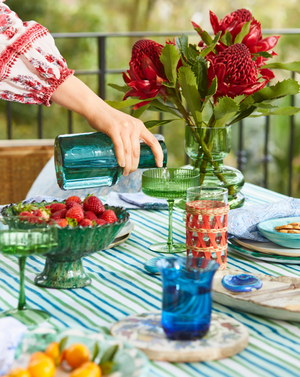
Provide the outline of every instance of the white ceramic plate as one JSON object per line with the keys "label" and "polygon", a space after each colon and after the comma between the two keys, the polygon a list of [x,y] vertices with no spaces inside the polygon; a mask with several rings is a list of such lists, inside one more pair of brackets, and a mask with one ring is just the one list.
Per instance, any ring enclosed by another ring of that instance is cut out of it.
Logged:
{"label": "white ceramic plate", "polygon": [[134,224],[132,221],[128,221],[128,222],[120,231],[117,235],[113,242],[106,248],[109,249],[114,247],[125,242],[130,236],[130,235],[134,228]]}

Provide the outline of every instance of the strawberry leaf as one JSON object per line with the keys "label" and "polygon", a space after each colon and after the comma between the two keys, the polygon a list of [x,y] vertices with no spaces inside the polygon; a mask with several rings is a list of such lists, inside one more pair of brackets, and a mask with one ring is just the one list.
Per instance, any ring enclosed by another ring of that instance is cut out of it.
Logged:
{"label": "strawberry leaf", "polygon": [[70,218],[66,218],[67,221],[69,226],[74,227],[78,226],[78,223],[76,219]]}

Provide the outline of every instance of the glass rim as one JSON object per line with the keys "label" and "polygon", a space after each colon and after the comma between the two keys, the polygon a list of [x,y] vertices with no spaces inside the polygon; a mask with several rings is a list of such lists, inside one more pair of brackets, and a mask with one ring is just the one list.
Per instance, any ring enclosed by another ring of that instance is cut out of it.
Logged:
{"label": "glass rim", "polygon": [[203,193],[207,192],[208,193],[212,196],[215,196],[225,194],[227,193],[228,195],[228,189],[226,188],[215,186],[194,186],[196,187],[191,187],[187,189],[187,193],[191,193],[200,194],[200,193],[203,189]]}
{"label": "glass rim", "polygon": [[[147,177],[147,172],[161,171],[163,170],[170,171],[174,171],[178,170],[183,171],[187,171],[194,172],[193,178],[198,176],[199,175],[200,177],[200,170],[198,169],[193,169],[177,167],[173,168],[162,167],[160,168],[155,168],[147,169],[142,172],[142,176],[146,177],[147,178],[152,178],[148,176]],[[180,179],[184,179],[191,178],[193,177],[184,177]],[[159,177],[157,178],[161,178],[163,177]]]}

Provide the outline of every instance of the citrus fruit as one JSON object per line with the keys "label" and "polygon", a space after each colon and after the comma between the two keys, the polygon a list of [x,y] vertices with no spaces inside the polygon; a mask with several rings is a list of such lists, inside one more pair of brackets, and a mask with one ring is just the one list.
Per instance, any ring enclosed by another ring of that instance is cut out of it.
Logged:
{"label": "citrus fruit", "polygon": [[43,357],[39,356],[32,359],[34,360],[30,360],[28,367],[28,372],[29,370],[30,377],[53,377],[55,373],[55,366],[54,362],[51,358],[44,354],[44,356]]}
{"label": "citrus fruit", "polygon": [[43,358],[47,356],[44,352],[36,352],[32,354],[30,358],[29,363],[30,363],[34,360]]}
{"label": "citrus fruit", "polygon": [[87,362],[83,364],[78,368],[74,370],[70,373],[70,377],[101,377],[102,373],[101,374],[101,369],[96,363],[92,362]]}
{"label": "citrus fruit", "polygon": [[57,342],[51,342],[47,347],[45,351],[45,354],[51,358],[54,362],[57,367],[60,364],[61,358],[60,354],[59,343]]}
{"label": "citrus fruit", "polygon": [[68,363],[70,367],[74,368],[78,368],[79,367],[84,363],[88,361],[89,361],[90,352],[88,348],[88,347],[83,344],[79,343],[75,343],[72,345],[65,351],[64,356],[64,360]]}
{"label": "citrus fruit", "polygon": [[14,369],[10,371],[9,376],[10,377],[31,377],[28,371],[22,368],[14,368]]}

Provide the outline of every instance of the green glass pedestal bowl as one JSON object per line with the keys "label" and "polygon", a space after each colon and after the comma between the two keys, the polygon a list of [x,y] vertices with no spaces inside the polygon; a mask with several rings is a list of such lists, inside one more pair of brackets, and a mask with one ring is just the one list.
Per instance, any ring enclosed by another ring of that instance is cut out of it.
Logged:
{"label": "green glass pedestal bowl", "polygon": [[[39,286],[50,288],[69,289],[85,287],[91,283],[91,279],[86,273],[82,264],[82,258],[99,251],[106,249],[115,238],[118,233],[124,226],[127,222],[129,218],[128,212],[121,207],[114,207],[105,205],[105,209],[113,209],[119,221],[111,224],[99,225],[92,227],[84,227],[78,226],[73,228],[69,226],[62,228],[58,227],[58,245],[45,254],[46,259],[44,269],[35,279],[35,284]],[[1,212],[5,222],[9,221],[9,217],[17,214],[15,210],[14,203],[3,208]],[[32,227],[36,224],[31,224],[27,222],[22,222],[19,227]],[[46,203],[32,203],[38,206]]]}

